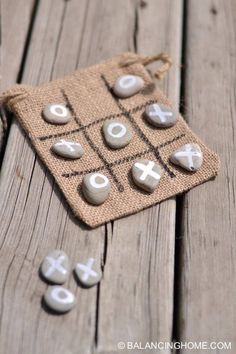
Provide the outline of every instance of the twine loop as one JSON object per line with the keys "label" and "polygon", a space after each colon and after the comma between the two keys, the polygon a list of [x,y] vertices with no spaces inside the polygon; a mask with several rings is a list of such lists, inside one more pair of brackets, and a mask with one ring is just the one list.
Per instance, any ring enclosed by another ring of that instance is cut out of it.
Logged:
{"label": "twine loop", "polygon": [[164,64],[158,68],[155,72],[154,74],[156,78],[160,80],[163,78],[170,68],[173,62],[171,57],[166,53],[160,53],[157,55],[150,56],[146,56],[138,55],[133,53],[129,53],[121,60],[120,65],[121,67],[128,66],[136,63],[140,63],[144,65],[145,66],[152,63],[158,61],[160,61]]}
{"label": "twine loop", "polygon": [[7,106],[10,111],[14,104],[22,100],[27,97],[28,93],[29,86],[28,85],[16,84],[16,85],[4,92],[0,94],[0,106],[4,106],[3,105]]}

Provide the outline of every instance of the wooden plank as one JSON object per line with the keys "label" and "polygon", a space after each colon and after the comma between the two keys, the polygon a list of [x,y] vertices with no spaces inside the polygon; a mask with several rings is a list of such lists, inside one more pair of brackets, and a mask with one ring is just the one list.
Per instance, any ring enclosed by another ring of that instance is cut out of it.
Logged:
{"label": "wooden plank", "polygon": [[1,23],[0,21],[1,31],[0,53],[1,57],[0,68],[1,74],[0,89],[5,90],[15,83],[18,76],[25,44],[27,37],[33,12],[36,5],[34,0],[20,0],[16,2],[15,0],[1,0],[0,5]]}
{"label": "wooden plank", "polygon": [[[11,0],[0,0],[0,34],[1,38],[0,43],[0,71],[1,75],[0,86],[0,91],[7,89],[16,82],[19,72],[24,50],[26,40],[30,25],[31,19],[35,5],[35,0],[21,0],[17,1]],[[7,126],[4,114],[2,111],[0,122],[0,151],[3,142],[3,138],[6,131]],[[18,16],[20,12],[22,16]]]}
{"label": "wooden plank", "polygon": [[[188,193],[184,200],[181,257],[180,297],[178,322],[179,324],[179,340],[209,341],[232,341],[232,350],[222,350],[221,353],[235,353],[236,337],[235,329],[236,323],[235,289],[236,285],[235,244],[236,227],[235,222],[235,188],[236,184],[235,175],[235,109],[236,105],[235,88],[236,45],[235,41],[236,29],[236,1],[206,0],[190,0],[187,9],[187,33],[185,95],[187,110],[187,118],[191,126],[213,149],[219,153],[221,160],[221,169],[220,174],[215,180],[203,185]],[[218,349],[203,352],[210,353],[219,353]]]}
{"label": "wooden plank", "polygon": [[[92,255],[99,257],[103,254],[104,243],[104,227],[91,232],[74,219],[53,181],[39,162],[25,137],[18,125],[14,123],[11,130],[2,170],[0,191],[2,191],[0,220],[2,221],[0,258],[2,275],[1,280],[1,319],[0,352],[5,353],[75,353],[79,350],[83,353],[90,353],[94,344],[94,340],[96,329],[96,317],[97,287],[87,291],[78,288],[72,274],[66,285],[75,292],[79,302],[76,309],[66,316],[59,317],[50,315],[41,308],[41,298],[47,286],[38,278],[38,268],[43,257],[51,250],[55,248],[61,248],[67,252],[70,257],[72,266],[81,256]],[[61,54],[60,41],[64,35],[68,38],[67,45],[62,48],[68,54],[71,49],[71,43],[69,39],[73,40],[73,47],[80,48],[80,34],[82,30],[78,24],[83,24],[83,20],[87,10],[87,1],[76,1],[67,2],[54,0],[50,1],[46,0],[40,2],[24,70],[23,81],[29,84],[36,84],[64,74],[64,72],[54,71],[54,62],[60,67],[59,58]],[[74,68],[74,54],[66,56],[69,69]]]}
{"label": "wooden plank", "polygon": [[[0,219],[2,227],[0,233],[0,253],[1,277],[0,281],[1,311],[0,352],[7,353],[90,353],[103,351],[110,352],[117,349],[117,341],[128,338],[117,338],[121,333],[122,320],[129,303],[132,310],[137,311],[137,318],[131,313],[130,323],[126,318],[125,325],[132,337],[148,340],[153,339],[170,338],[172,326],[172,310],[175,200],[169,201],[135,216],[95,230],[89,230],[73,217],[52,179],[35,156],[28,142],[18,125],[14,123],[11,130],[2,170],[0,188]],[[77,1],[40,0],[22,80],[29,84],[37,84],[65,74],[75,69],[76,66],[85,66],[112,55],[133,48],[137,22],[136,15],[140,16],[137,40],[140,51],[145,51],[146,33],[152,29],[155,35],[156,21],[148,19],[153,10],[160,14],[159,23],[163,23],[163,32],[159,31],[159,38],[149,42],[153,47],[153,53],[169,49],[177,64],[179,62],[181,17],[180,1],[149,1],[147,8],[139,9],[133,1]],[[105,277],[100,287],[85,290],[78,288],[72,275],[66,285],[76,293],[78,303],[75,309],[65,316],[52,316],[40,307],[41,298],[47,286],[38,278],[38,269],[41,261],[45,254],[56,247],[68,252],[72,265],[82,256],[93,255],[105,261]],[[165,81],[163,86],[176,103],[178,99],[178,67],[175,67],[169,79]],[[128,299],[122,300],[115,278],[121,280],[128,289],[136,286],[136,293],[127,290]],[[114,323],[114,309],[121,312],[116,336],[112,342],[107,334],[115,334],[108,326]],[[135,276],[131,270],[126,276],[124,268],[118,268],[124,260],[130,267],[132,258],[138,264]],[[173,44],[169,44],[174,32],[176,40]],[[112,299],[112,291],[117,291],[116,297]],[[133,325],[135,319],[143,324]],[[146,291],[150,283],[150,293]],[[126,238],[127,229],[131,232]],[[116,274],[112,281],[112,272]],[[147,261],[150,257],[150,267]]]}
{"label": "wooden plank", "polygon": [[[163,341],[171,341],[172,335],[173,308],[174,259],[175,237],[175,198],[165,202],[132,216],[119,220],[108,226],[108,243],[104,277],[100,290],[98,340],[98,346],[99,352],[118,352],[118,342],[136,342],[141,343]],[[156,83],[161,86],[174,103],[178,110],[179,94],[179,68],[181,44],[182,1],[153,0],[148,2],[146,7],[136,6],[136,28],[134,28],[134,43],[140,53],[150,55],[165,51],[171,55],[175,64],[165,81]],[[158,23],[158,35],[155,34]]]}

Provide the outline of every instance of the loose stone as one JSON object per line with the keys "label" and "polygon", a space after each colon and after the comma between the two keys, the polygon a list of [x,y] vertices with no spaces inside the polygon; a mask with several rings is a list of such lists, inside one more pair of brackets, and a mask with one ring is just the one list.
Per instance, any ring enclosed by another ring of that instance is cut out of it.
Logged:
{"label": "loose stone", "polygon": [[102,275],[101,271],[99,267],[96,263],[94,258],[89,258],[85,264],[83,263],[78,263],[75,268],[75,272],[77,276],[79,281],[82,285],[86,287],[90,287],[100,282]]}
{"label": "loose stone", "polygon": [[162,104],[158,104],[154,104],[148,105],[145,110],[145,116],[148,122],[154,126],[160,128],[167,128],[173,126],[177,121],[177,112],[173,111],[171,108],[166,106]]}
{"label": "loose stone", "polygon": [[53,104],[48,104],[48,105],[44,107],[42,114],[43,114],[43,118],[48,122],[52,124],[57,124],[59,125],[68,123],[71,117],[70,111],[68,109],[65,105],[56,103],[51,103]]}
{"label": "loose stone", "polygon": [[126,123],[120,122],[116,120],[108,120],[104,122],[103,127],[103,132],[105,140],[108,146],[114,149],[119,149],[125,147],[130,142],[132,138],[132,134],[130,130],[130,129]]}
{"label": "loose stone", "polygon": [[192,144],[186,144],[179,148],[175,151],[172,154],[170,158],[171,162],[182,167],[182,168],[187,170],[193,172],[197,171],[202,166],[203,160],[203,155],[201,149],[198,144],[194,143],[190,143]]}
{"label": "loose stone", "polygon": [[69,270],[70,268],[68,256],[63,251],[59,250],[54,250],[46,256],[41,265],[41,273],[44,279],[52,283],[59,284],[63,284],[67,279],[69,274]]}
{"label": "loose stone", "polygon": [[47,306],[51,309],[59,313],[63,313],[67,312],[72,309],[75,303],[75,297],[73,293],[67,289],[61,286],[49,286],[44,295],[44,300]]}
{"label": "loose stone", "polygon": [[107,177],[104,175],[100,173],[91,173],[84,176],[82,183],[82,189],[84,196],[88,202],[95,205],[99,205],[103,203],[108,197],[110,190],[110,183]]}
{"label": "loose stone", "polygon": [[71,159],[76,159],[80,158],[83,154],[84,152],[82,146],[78,142],[71,140],[65,139],[61,139],[57,141],[56,141],[52,147],[53,148],[51,148],[53,152],[60,156]]}
{"label": "loose stone", "polygon": [[157,187],[163,174],[163,171],[160,165],[152,161],[144,159],[142,159],[135,162],[132,167],[132,176],[135,184],[145,191],[152,193]]}
{"label": "loose stone", "polygon": [[138,76],[132,75],[123,75],[118,78],[115,83],[113,87],[113,91],[118,97],[122,98],[126,98],[134,95],[140,91],[144,86],[144,82],[142,78]]}

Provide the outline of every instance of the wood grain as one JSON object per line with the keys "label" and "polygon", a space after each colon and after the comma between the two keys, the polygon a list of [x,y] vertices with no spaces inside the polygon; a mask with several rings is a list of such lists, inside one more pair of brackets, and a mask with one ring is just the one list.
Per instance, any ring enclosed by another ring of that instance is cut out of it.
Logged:
{"label": "wood grain", "polygon": [[235,223],[235,188],[236,184],[235,175],[235,109],[236,105],[235,88],[236,46],[235,38],[236,32],[236,1],[204,0],[196,1],[190,0],[187,9],[186,73],[185,82],[186,112],[189,123],[196,133],[220,155],[221,161],[221,170],[219,175],[216,179],[189,192],[184,199],[183,224],[181,235],[182,239],[181,256],[180,280],[179,325],[179,339],[183,340],[206,341],[232,341],[232,350],[203,350],[207,353],[235,353],[236,343],[236,314],[235,289],[236,285],[235,274],[236,269],[235,260],[236,256],[235,245],[236,228]]}
{"label": "wood grain", "polygon": [[15,0],[1,0],[0,3],[1,27],[1,39],[0,50],[1,60],[0,64],[1,76],[0,86],[1,90],[5,90],[15,83],[20,69],[23,54],[27,38],[28,33],[30,30],[30,25],[34,9],[36,5],[34,0],[20,0],[16,2]]}
{"label": "wood grain", "polygon": [[[103,282],[101,284],[99,308],[98,347],[100,352],[104,352],[108,349],[115,351],[118,342],[125,342],[170,341],[172,336],[173,312],[174,255],[175,237],[175,198],[165,202],[132,216],[119,220],[108,226],[108,240],[107,255]],[[148,6],[144,8],[136,7],[136,28],[134,28],[134,43],[140,53],[153,54],[164,51],[171,55],[175,64],[168,76],[163,83],[158,82],[177,107],[179,99],[179,63],[180,59],[182,10],[180,1],[155,1],[148,1]],[[157,22],[159,27],[158,36],[154,35]],[[175,36],[175,41],[170,40]]]}
{"label": "wood grain", "polygon": [[[117,352],[117,342],[129,340],[147,341],[170,340],[172,332],[173,307],[174,242],[175,230],[175,200],[173,199],[131,217],[114,222],[94,230],[90,230],[74,218],[50,176],[37,158],[19,126],[14,122],[11,128],[0,181],[0,221],[2,226],[0,233],[0,260],[1,272],[0,287],[1,311],[0,352],[11,354],[20,353],[80,353],[108,353]],[[165,50],[171,54],[176,64],[170,75],[163,83],[163,88],[177,105],[179,94],[179,67],[181,39],[182,2],[178,0],[150,0],[145,8],[139,8],[139,2],[123,0],[101,1],[72,0],[68,1],[50,0],[41,0],[38,6],[23,73],[23,83],[35,85],[63,75],[81,66],[86,66],[123,51],[137,49],[145,54],[150,54]],[[100,286],[85,291],[78,287],[72,274],[66,285],[75,293],[78,301],[76,308],[65,316],[53,316],[41,307],[41,298],[47,286],[39,279],[38,270],[42,258],[54,248],[62,248],[70,257],[72,266],[82,257],[95,256],[104,268],[104,278]],[[155,34],[158,22],[158,36]],[[175,36],[175,41],[170,40]]]}
{"label": "wood grain", "polygon": [[[25,45],[30,28],[31,19],[33,15],[33,11],[35,6],[35,0],[20,0],[16,2],[15,0],[0,0],[0,33],[1,37],[0,44],[0,91],[5,90],[15,83],[19,74],[24,52]],[[0,115],[1,116],[0,123],[0,150],[1,150],[7,127],[7,121],[3,110]],[[18,16],[20,12],[22,16]]]}
{"label": "wood grain", "polygon": [[[78,288],[72,274],[67,285],[76,295],[78,302],[76,309],[66,316],[53,316],[41,308],[41,298],[47,286],[39,279],[38,270],[42,258],[51,250],[55,248],[62,248],[70,257],[72,266],[81,256],[91,255],[100,258],[103,253],[104,243],[104,227],[91,232],[74,220],[52,180],[38,160],[24,135],[15,122],[10,133],[2,171],[0,188],[3,194],[0,217],[4,225],[1,231],[1,248],[0,255],[2,275],[1,280],[1,319],[0,352],[7,353],[75,353],[79,350],[83,353],[90,353],[93,347],[96,330],[96,319],[97,287],[86,291]],[[80,45],[80,32],[74,32],[74,26],[69,28],[65,25],[70,23],[72,15],[79,23],[83,23],[86,10],[86,1],[80,3],[75,7],[76,2],[50,1],[46,0],[40,2],[29,47],[23,78],[24,83],[36,84],[61,75],[53,70],[57,56],[60,57],[59,45],[64,26],[67,30],[67,37],[77,41],[77,49]],[[74,56],[70,56],[70,42],[67,47],[62,48],[68,55],[68,62],[70,57],[74,60]]]}

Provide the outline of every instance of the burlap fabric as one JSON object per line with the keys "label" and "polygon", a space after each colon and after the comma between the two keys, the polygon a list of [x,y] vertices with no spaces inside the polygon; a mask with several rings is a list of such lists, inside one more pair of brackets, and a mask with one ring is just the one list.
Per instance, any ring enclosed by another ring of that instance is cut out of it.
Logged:
{"label": "burlap fabric", "polygon": [[[144,66],[138,62],[128,65],[124,66],[120,65],[121,61],[130,56],[126,53],[88,68],[77,71],[71,75],[36,88],[27,86],[17,86],[2,95],[2,99],[10,110],[14,113],[27,133],[35,149],[54,177],[69,204],[76,215],[91,227],[95,227],[105,222],[136,212],[172,196],[183,192],[215,176],[219,168],[219,160],[216,154],[206,147],[189,128],[180,115],[176,125],[168,129],[159,129],[153,128],[144,121],[143,115],[146,105],[157,102],[172,105],[159,89],[154,87],[152,79]],[[157,161],[161,164],[165,172],[156,191],[151,194],[143,192],[134,185],[130,172],[132,164],[138,158],[144,158]],[[112,186],[109,198],[101,206],[94,206],[87,203],[83,196],[81,189],[81,183],[84,175],[94,171],[100,171],[108,177]],[[129,145],[120,150],[111,150],[104,142],[101,130],[104,120],[116,118],[129,124],[134,133],[134,137]],[[195,173],[189,173],[171,164],[168,159],[173,151],[184,144],[194,142],[199,144],[203,152],[204,161],[200,170]],[[145,82],[145,88],[139,93],[132,97],[125,99],[117,99],[113,94],[111,88],[117,77],[127,73],[141,76]],[[75,139],[81,143],[85,152],[82,158],[77,160],[69,160],[61,158],[53,154],[50,149],[53,143],[60,137]],[[73,118],[69,123],[63,126],[51,125],[43,119],[41,113],[45,105],[52,102],[65,103],[71,111]]]}

